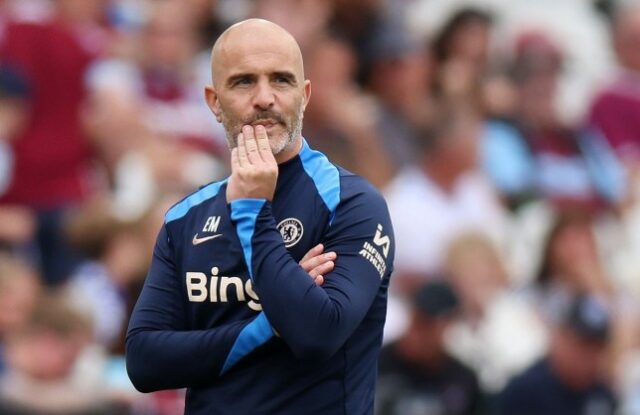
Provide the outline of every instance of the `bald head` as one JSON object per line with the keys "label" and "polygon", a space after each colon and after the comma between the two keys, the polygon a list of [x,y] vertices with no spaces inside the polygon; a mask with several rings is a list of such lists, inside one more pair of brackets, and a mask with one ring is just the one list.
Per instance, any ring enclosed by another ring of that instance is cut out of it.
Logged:
{"label": "bald head", "polygon": [[259,124],[266,126],[272,150],[278,161],[283,161],[296,154],[301,147],[302,139],[301,135],[303,114],[310,96],[310,81],[305,79],[301,52],[297,43],[290,33],[274,23],[260,19],[249,19],[232,26],[219,37],[212,50],[212,71],[213,85],[205,86],[205,98],[217,120],[223,124],[231,147],[236,146],[236,139],[243,126],[255,126]]}
{"label": "bald head", "polygon": [[213,46],[211,55],[212,65],[212,74],[214,85],[220,80],[223,72],[233,63],[237,62],[238,58],[265,53],[274,53],[282,55],[283,60],[292,63],[296,75],[299,79],[304,80],[304,71],[302,55],[299,45],[290,33],[280,26],[268,20],[253,18],[234,24],[221,34]]}

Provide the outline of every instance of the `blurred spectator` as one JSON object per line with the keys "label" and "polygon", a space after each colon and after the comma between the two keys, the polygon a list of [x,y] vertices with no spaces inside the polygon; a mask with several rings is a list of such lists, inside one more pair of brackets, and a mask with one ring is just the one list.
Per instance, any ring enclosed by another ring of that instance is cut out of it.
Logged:
{"label": "blurred spectator", "polygon": [[618,72],[609,85],[600,92],[593,103],[590,116],[590,124],[604,135],[608,141],[616,150],[619,156],[636,174],[640,169],[640,49],[638,45],[640,41],[640,6],[637,2],[629,1],[619,1],[613,17],[612,26],[613,45],[619,64]]}
{"label": "blurred spectator", "polygon": [[32,312],[38,301],[41,287],[38,274],[26,263],[4,253],[0,253],[0,374],[5,370],[5,357],[4,350],[7,338],[10,334],[22,328],[30,318]]}
{"label": "blurred spectator", "polygon": [[25,325],[14,331],[7,338],[6,348],[7,370],[0,379],[0,409],[2,413],[21,414],[103,414],[109,402],[105,389],[93,371],[82,371],[78,365],[81,354],[90,338],[90,328],[85,318],[70,307],[63,297],[48,294],[40,297],[34,312]]}
{"label": "blurred spectator", "polygon": [[474,230],[485,233],[502,249],[509,220],[496,192],[477,166],[477,148],[481,125],[479,114],[473,108],[454,106],[441,108],[433,128],[422,133],[419,142],[421,148],[418,166],[407,166],[385,190],[397,240],[396,272],[394,276],[395,289],[406,290],[420,280],[437,274],[444,265],[446,249],[450,242],[462,233]]}
{"label": "blurred spectator", "polygon": [[199,45],[198,49],[207,51],[211,48],[214,41],[225,29],[225,24],[221,20],[218,12],[219,6],[219,0],[188,0],[188,2],[184,7],[190,10],[195,19],[194,24],[197,28]]}
{"label": "blurred spectator", "polygon": [[353,50],[356,57],[356,64],[355,80],[362,85],[371,53],[375,53],[378,47],[376,34],[387,27],[402,26],[402,22],[390,21],[386,14],[383,0],[329,0],[332,5],[332,15],[328,26],[329,32],[346,40]]}
{"label": "blurred spectator", "polygon": [[201,75],[203,65],[208,68],[210,62],[199,55],[194,15],[177,0],[167,0],[156,4],[142,29],[140,42],[134,56],[100,61],[92,67],[88,80],[90,95],[84,118],[86,127],[106,168],[118,214],[124,219],[134,219],[145,212],[158,194],[166,189],[185,193],[197,187],[222,176],[227,167],[221,160],[227,153],[223,130],[204,103],[203,90],[206,81]]}
{"label": "blurred spectator", "polygon": [[461,415],[482,414],[483,399],[475,374],[463,364],[447,353],[444,344],[445,331],[453,322],[460,307],[460,302],[455,292],[449,284],[443,280],[427,282],[417,290],[413,298],[409,328],[400,339],[388,345],[382,350],[379,363],[379,382],[377,388],[376,415],[402,415],[435,414]]}
{"label": "blurred spectator", "polygon": [[624,197],[625,187],[624,171],[607,142],[592,131],[582,131],[561,121],[556,107],[558,79],[562,69],[563,55],[557,44],[540,32],[531,31],[521,34],[516,42],[515,55],[510,71],[516,90],[516,110],[506,120],[489,122],[485,131],[482,148],[483,165],[498,188],[502,191],[513,208],[532,197],[541,196],[552,202],[559,208],[571,208],[578,207],[589,210],[618,203]]}
{"label": "blurred spectator", "polygon": [[483,391],[493,396],[502,389],[510,378],[521,371],[543,355],[547,345],[547,331],[543,322],[521,293],[512,287],[510,279],[499,254],[491,242],[484,235],[473,233],[462,235],[454,240],[447,250],[446,271],[453,285],[460,292],[462,307],[461,316],[452,326],[447,334],[446,341],[447,348],[452,354],[475,370],[479,377]]}
{"label": "blurred spectator", "polygon": [[64,279],[73,265],[75,256],[60,233],[61,222],[69,207],[82,202],[93,190],[91,170],[91,150],[80,129],[79,116],[80,106],[85,94],[83,78],[88,65],[106,45],[107,36],[99,25],[103,0],[59,0],[53,3],[55,14],[49,19],[40,22],[10,21],[6,24],[0,48],[3,64],[21,72],[30,92],[26,105],[28,112],[25,126],[11,141],[14,163],[12,179],[5,194],[0,197],[0,205],[19,205],[36,209],[38,227],[35,237],[37,248],[36,256],[46,282],[54,283]]}
{"label": "blurred spectator", "polygon": [[607,275],[607,271],[603,265],[594,232],[592,218],[580,212],[558,214],[547,234],[546,240],[543,244],[541,263],[534,284],[537,294],[536,302],[540,307],[549,319],[571,296],[578,294],[595,296],[604,301],[615,300],[615,293],[611,278]]}
{"label": "blurred spectator", "polygon": [[[508,60],[513,51],[509,47],[518,34],[531,28],[537,28],[560,44],[566,52],[567,63],[559,86],[558,108],[562,119],[572,123],[581,121],[595,86],[611,67],[611,56],[607,43],[606,22],[594,9],[594,0],[538,0],[533,2],[528,0],[413,0],[406,11],[408,24],[414,32],[431,34],[449,21],[454,13],[462,7],[469,7],[489,12],[492,17],[491,41],[488,67],[491,73],[496,66],[501,66],[503,58]],[[570,19],[572,24],[566,25]]]}
{"label": "blurred spectator", "polygon": [[25,125],[27,108],[26,104],[28,93],[27,87],[25,82],[17,71],[9,67],[0,65],[0,195],[5,193],[12,177],[13,158],[11,149],[8,142],[21,132]]}
{"label": "blurred spectator", "polygon": [[[26,125],[28,94],[27,85],[19,72],[0,63],[0,197],[6,192],[13,178],[13,152],[10,141],[22,132]],[[21,206],[9,206],[0,204],[0,245],[16,246],[25,245],[33,237],[35,226],[35,220],[30,210]]]}
{"label": "blurred spectator", "polygon": [[378,112],[377,104],[373,97],[365,95],[353,80],[356,61],[352,49],[345,43],[335,38],[322,38],[307,50],[305,59],[306,65],[306,76],[312,80],[312,97],[305,112],[303,133],[313,147],[324,153],[335,163],[366,178],[373,184],[381,188],[390,178],[392,173],[390,161],[381,142],[381,138],[376,127]]}
{"label": "blurred spectator", "polygon": [[130,290],[134,282],[142,280],[149,264],[145,257],[148,250],[143,241],[142,220],[135,222],[126,222],[118,219],[108,211],[108,205],[95,203],[87,205],[82,211],[78,212],[68,224],[66,229],[71,243],[77,246],[86,258],[73,273],[65,285],[69,297],[84,314],[92,318],[95,341],[108,350],[121,349],[117,343],[123,336],[127,318]]}
{"label": "blurred spectator", "polygon": [[256,0],[252,16],[269,20],[281,26],[291,33],[299,44],[303,53],[315,43],[321,40],[322,37],[326,36],[327,26],[333,10],[332,0]]}
{"label": "blurred spectator", "polygon": [[555,322],[550,349],[546,357],[528,369],[509,383],[501,397],[501,413],[507,415],[515,414],[524,415],[554,414],[579,415],[590,414],[607,415],[616,413],[616,400],[612,386],[606,379],[604,367],[608,344],[610,337],[610,317],[605,306],[593,297],[581,296],[570,301],[559,320]]}
{"label": "blurred spectator", "polygon": [[373,93],[379,102],[377,127],[385,151],[393,164],[394,173],[408,163],[416,163],[417,147],[417,135],[432,123],[435,112],[435,104],[429,93],[429,86],[431,75],[431,63],[421,44],[414,40],[401,26],[382,27],[374,36],[374,47],[368,57],[369,60],[365,74],[365,84],[369,92]]}
{"label": "blurred spectator", "polygon": [[569,298],[576,295],[590,295],[607,305],[611,313],[611,352],[609,364],[615,371],[614,376],[626,376],[626,368],[621,365],[626,355],[640,347],[640,311],[637,305],[637,300],[609,273],[602,256],[602,251],[595,233],[596,227],[592,218],[579,213],[558,215],[550,229],[543,247],[543,253],[540,267],[533,287],[534,296],[533,301],[547,320],[552,321]]}
{"label": "blurred spectator", "polygon": [[469,7],[456,10],[435,36],[432,46],[432,55],[434,63],[434,76],[433,93],[442,100],[455,101],[476,100],[479,104],[481,81],[488,65],[490,35],[492,27],[492,16],[481,9]]}

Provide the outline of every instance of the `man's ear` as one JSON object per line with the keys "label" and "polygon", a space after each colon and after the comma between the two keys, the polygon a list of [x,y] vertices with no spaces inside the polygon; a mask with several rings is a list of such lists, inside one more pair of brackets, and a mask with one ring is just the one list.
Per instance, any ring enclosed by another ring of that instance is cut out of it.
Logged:
{"label": "man's ear", "polygon": [[206,85],[204,92],[206,102],[212,112],[215,116],[218,122],[222,122],[220,105],[214,85]]}
{"label": "man's ear", "polygon": [[304,106],[305,110],[309,102],[311,94],[311,81],[309,80],[305,80],[304,83]]}

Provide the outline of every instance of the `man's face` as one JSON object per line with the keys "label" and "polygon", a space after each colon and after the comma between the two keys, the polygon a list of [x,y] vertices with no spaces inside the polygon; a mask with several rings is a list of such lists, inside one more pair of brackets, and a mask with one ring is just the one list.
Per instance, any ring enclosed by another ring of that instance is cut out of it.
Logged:
{"label": "man's face", "polygon": [[262,125],[266,128],[273,153],[277,155],[292,148],[293,144],[301,135],[303,113],[309,96],[309,82],[303,79],[301,59],[287,44],[269,36],[263,39],[253,39],[249,36],[238,35],[227,41],[220,53],[214,54],[214,86],[211,92],[207,91],[207,101],[219,121],[223,124],[231,147],[235,147],[237,137],[244,125]]}

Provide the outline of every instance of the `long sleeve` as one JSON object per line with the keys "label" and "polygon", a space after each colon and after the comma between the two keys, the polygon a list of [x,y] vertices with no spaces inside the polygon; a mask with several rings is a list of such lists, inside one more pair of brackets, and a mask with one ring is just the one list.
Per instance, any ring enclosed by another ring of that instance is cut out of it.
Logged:
{"label": "long sleeve", "polygon": [[128,330],[126,341],[126,362],[129,375],[135,387],[142,392],[197,386],[209,383],[218,377],[230,356],[234,355],[232,351],[239,338],[262,333],[261,338],[265,338],[265,334],[272,334],[263,312],[251,319],[243,320],[206,330],[189,330],[182,289],[173,258],[171,241],[165,225],[161,230],[156,243],[149,273],[140,296],[133,311]]}
{"label": "long sleeve", "polygon": [[264,310],[271,324],[298,358],[325,359],[336,353],[362,321],[379,291],[382,279],[387,278],[391,271],[394,253],[392,230],[385,202],[377,192],[370,191],[360,193],[341,202],[332,218],[332,222],[323,241],[326,251],[334,251],[338,254],[335,269],[325,276],[325,283],[319,288],[287,251],[271,212],[271,204],[266,200],[248,199],[236,200],[231,203],[231,215],[244,250],[245,259]]}

